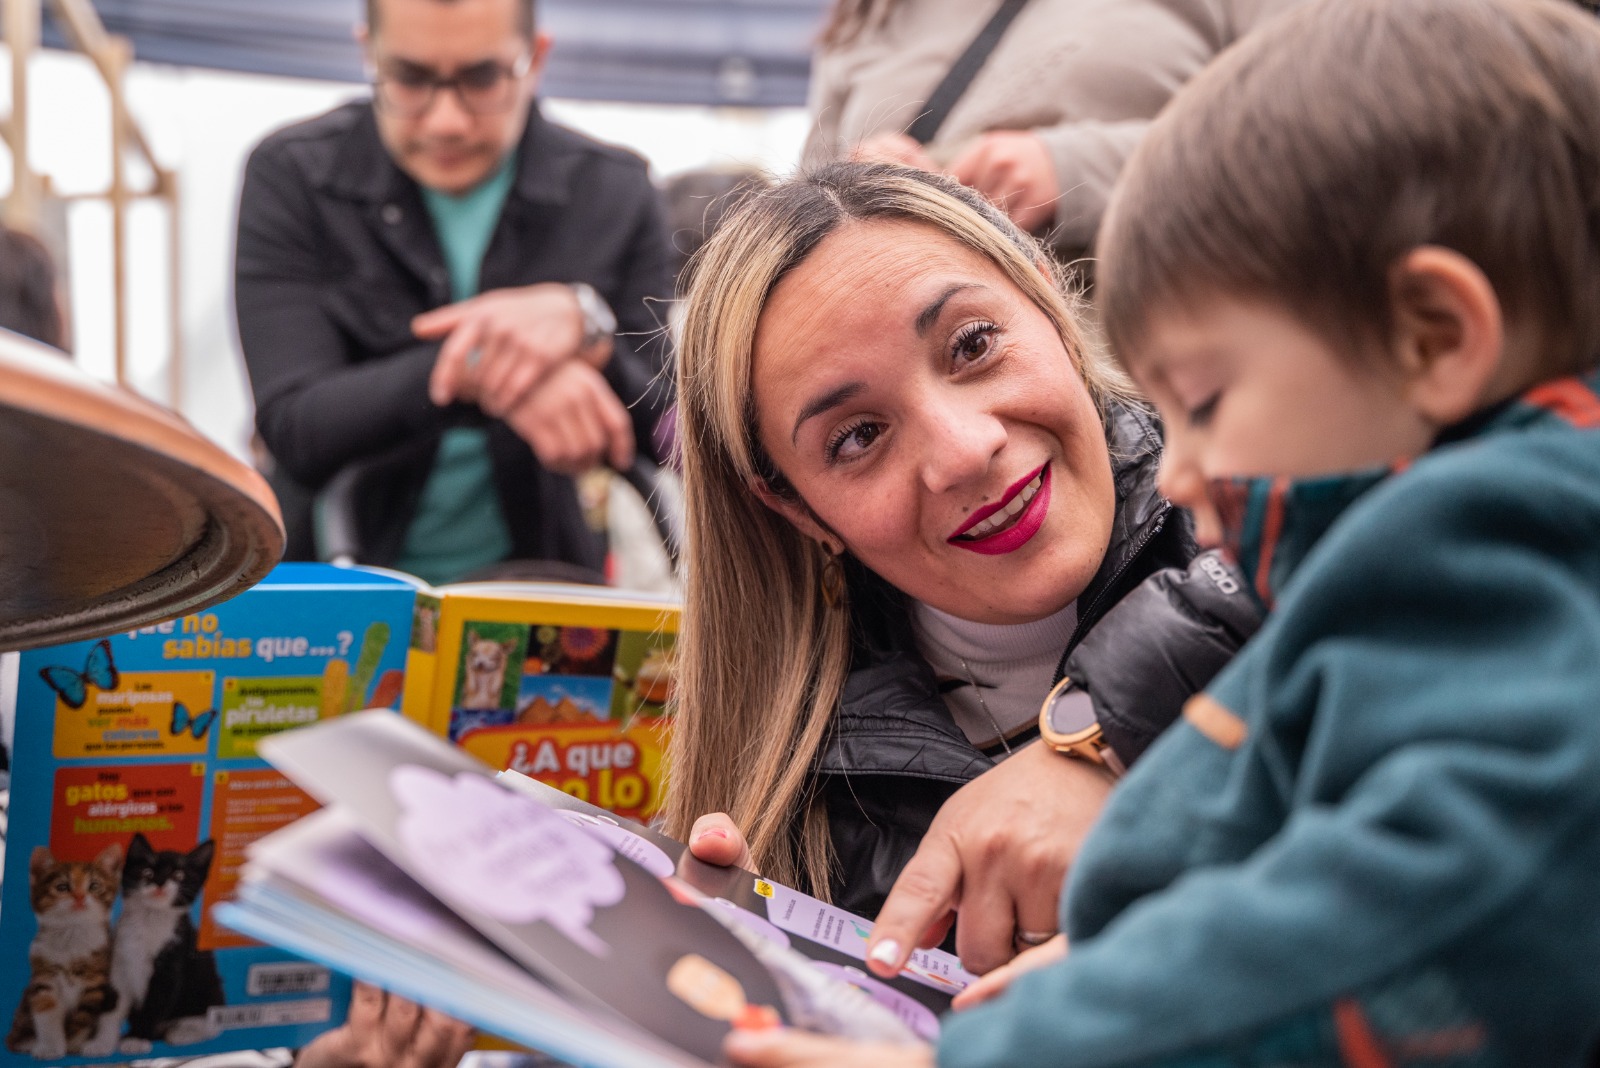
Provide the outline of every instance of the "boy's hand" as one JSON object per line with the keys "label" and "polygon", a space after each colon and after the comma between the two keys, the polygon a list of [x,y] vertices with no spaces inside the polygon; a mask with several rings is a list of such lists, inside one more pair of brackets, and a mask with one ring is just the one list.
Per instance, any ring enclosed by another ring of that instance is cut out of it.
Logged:
{"label": "boy's hand", "polygon": [[1021,952],[1010,962],[982,976],[974,983],[956,995],[952,1001],[952,1007],[958,1011],[965,1010],[989,1000],[1004,992],[1017,976],[1064,959],[1069,951],[1065,934],[1058,934],[1047,942]]}
{"label": "boy's hand", "polygon": [[979,975],[995,969],[1015,956],[1024,933],[1041,941],[1058,931],[1057,908],[1065,875],[1113,787],[1109,774],[1090,763],[1065,757],[1036,742],[961,788],[944,804],[880,910],[869,945],[869,968],[885,978],[900,972],[914,947],[936,945],[943,936],[952,914],[958,912],[957,950],[964,966]]}
{"label": "boy's hand", "polygon": [[475,1031],[468,1025],[362,982],[355,982],[348,1017],[343,1025],[318,1037],[298,1053],[293,1068],[453,1068],[473,1045]]}
{"label": "boy's hand", "polygon": [[740,830],[725,813],[711,813],[697,819],[690,832],[688,845],[691,854],[701,861],[722,867],[740,867],[750,871],[752,867],[752,858],[746,842]]}
{"label": "boy's hand", "polygon": [[932,1047],[923,1044],[903,1045],[858,1042],[788,1029],[774,1029],[762,1031],[734,1031],[725,1039],[724,1050],[734,1063],[752,1068],[933,1068],[935,1061]]}

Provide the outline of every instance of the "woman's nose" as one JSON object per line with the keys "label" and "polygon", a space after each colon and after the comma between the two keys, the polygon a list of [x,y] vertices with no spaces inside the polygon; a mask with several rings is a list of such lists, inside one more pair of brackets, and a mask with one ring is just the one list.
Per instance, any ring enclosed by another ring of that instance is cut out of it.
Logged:
{"label": "woman's nose", "polygon": [[983,478],[989,471],[993,459],[1006,443],[1007,435],[1003,423],[988,410],[951,405],[930,410],[927,417],[930,431],[923,436],[928,445],[922,459],[923,481],[931,492],[940,493]]}

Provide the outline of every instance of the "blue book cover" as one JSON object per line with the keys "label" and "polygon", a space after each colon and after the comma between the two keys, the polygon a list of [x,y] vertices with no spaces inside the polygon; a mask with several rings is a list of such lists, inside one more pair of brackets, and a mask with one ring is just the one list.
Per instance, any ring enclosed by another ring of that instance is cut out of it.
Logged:
{"label": "blue book cover", "polygon": [[283,564],[251,590],[208,610],[131,632],[22,653],[3,710],[13,727],[10,815],[0,896],[0,1011],[11,1011],[0,1064],[78,1063],[302,1044],[343,1019],[350,992],[346,978],[220,927],[209,916],[212,905],[231,896],[250,844],[318,807],[315,802],[257,756],[256,744],[276,733],[364,708],[398,706],[417,586],[391,574],[313,564]]}

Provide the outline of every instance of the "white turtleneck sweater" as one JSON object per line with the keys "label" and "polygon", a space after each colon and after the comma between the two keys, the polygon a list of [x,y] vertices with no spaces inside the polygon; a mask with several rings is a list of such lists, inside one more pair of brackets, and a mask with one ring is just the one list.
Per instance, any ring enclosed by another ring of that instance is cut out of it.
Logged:
{"label": "white turtleneck sweater", "polygon": [[1051,688],[1061,655],[1077,624],[1076,601],[1042,620],[1021,624],[983,624],[964,620],[914,600],[911,607],[911,618],[917,649],[933,670],[948,709],[969,740],[980,749],[1002,748],[1001,741],[1022,734],[1036,725],[1041,704]]}

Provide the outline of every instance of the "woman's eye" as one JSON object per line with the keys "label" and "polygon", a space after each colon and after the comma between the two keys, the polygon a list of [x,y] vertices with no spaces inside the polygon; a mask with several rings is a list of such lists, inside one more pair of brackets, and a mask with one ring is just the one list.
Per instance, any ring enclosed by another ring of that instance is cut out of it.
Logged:
{"label": "woman's eye", "polygon": [[952,347],[952,360],[958,366],[979,362],[989,354],[994,343],[994,334],[999,328],[991,323],[984,322],[971,324],[963,329],[956,339]]}
{"label": "woman's eye", "polygon": [[1204,427],[1210,422],[1215,412],[1221,396],[1220,390],[1187,412],[1186,418],[1189,424],[1195,427]]}
{"label": "woman's eye", "polygon": [[849,459],[862,454],[882,434],[880,425],[872,422],[862,421],[847,426],[833,436],[828,442],[826,452],[829,462]]}

